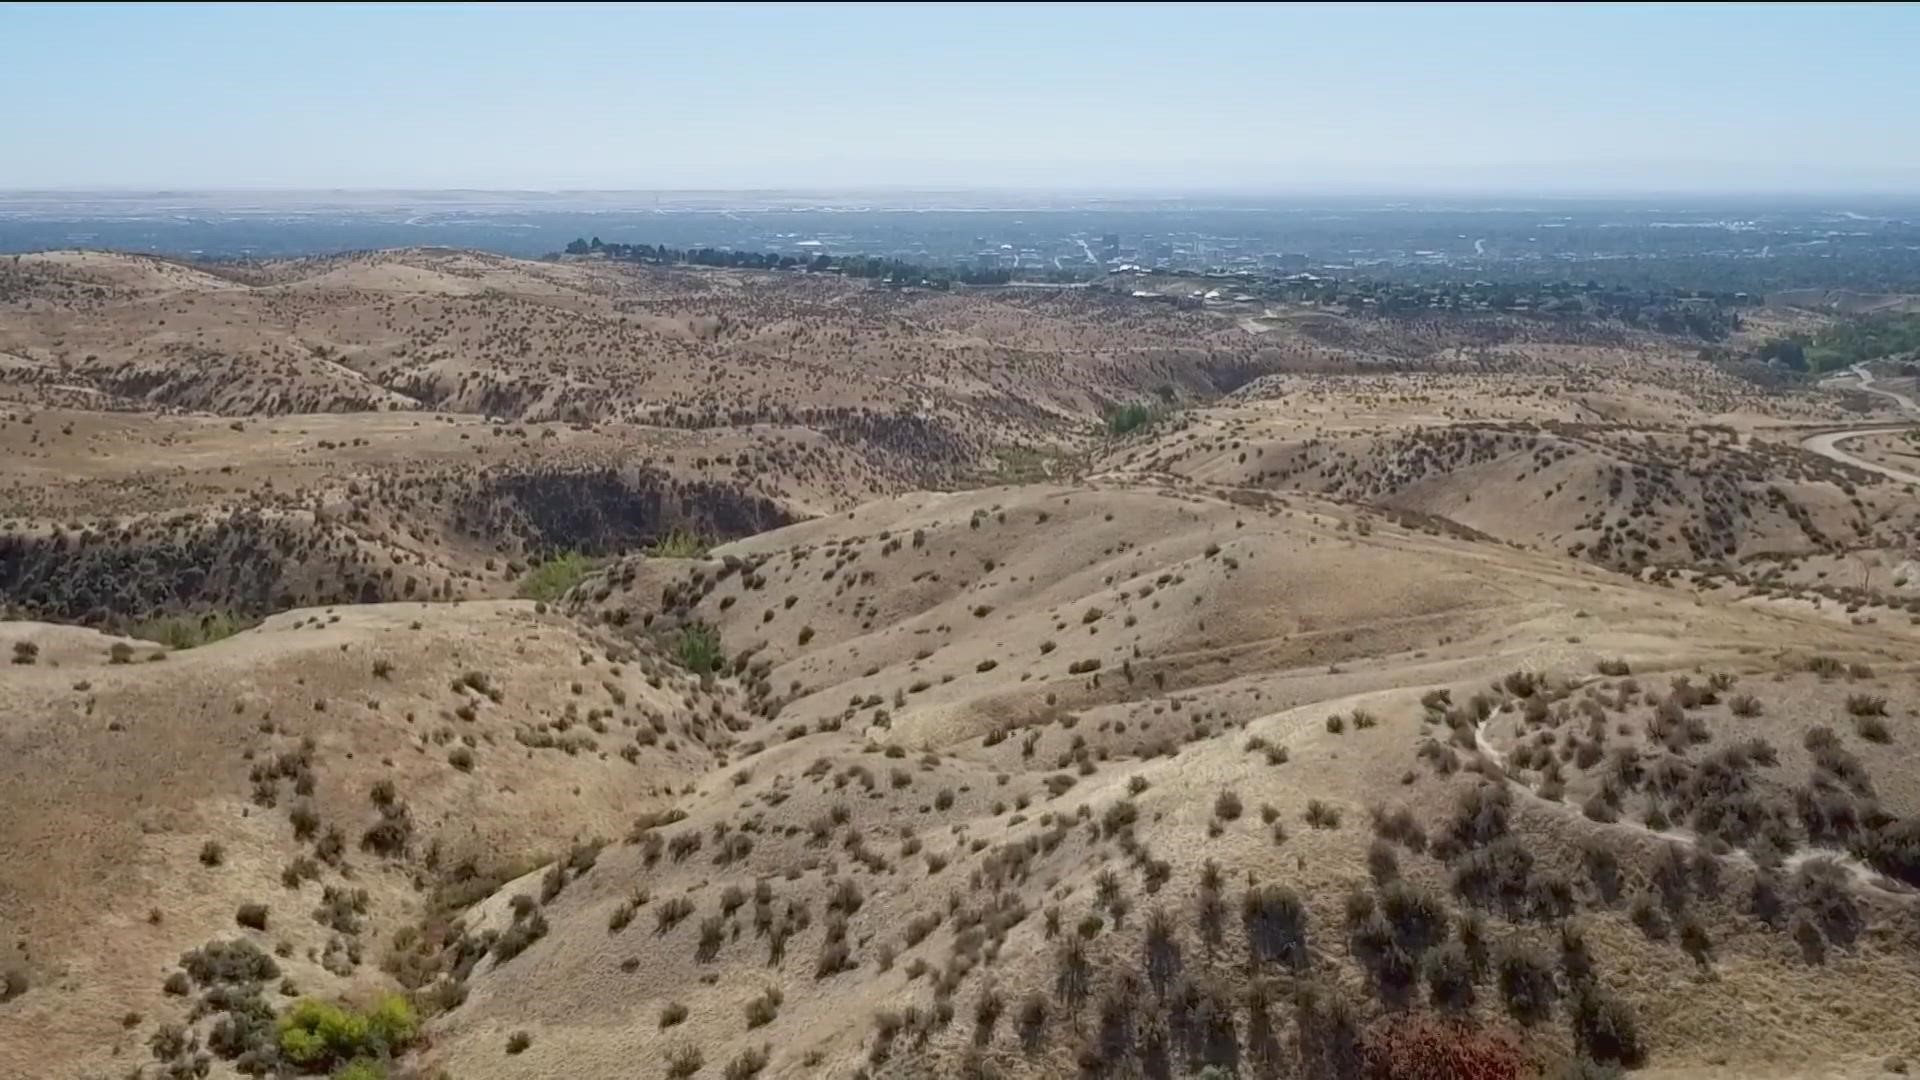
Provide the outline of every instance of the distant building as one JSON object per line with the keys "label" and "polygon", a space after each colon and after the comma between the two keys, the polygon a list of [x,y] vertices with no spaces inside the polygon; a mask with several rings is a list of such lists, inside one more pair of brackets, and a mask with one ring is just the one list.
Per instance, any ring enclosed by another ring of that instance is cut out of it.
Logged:
{"label": "distant building", "polygon": [[1102,254],[1104,259],[1116,259],[1120,251],[1120,239],[1118,234],[1107,233],[1102,236]]}

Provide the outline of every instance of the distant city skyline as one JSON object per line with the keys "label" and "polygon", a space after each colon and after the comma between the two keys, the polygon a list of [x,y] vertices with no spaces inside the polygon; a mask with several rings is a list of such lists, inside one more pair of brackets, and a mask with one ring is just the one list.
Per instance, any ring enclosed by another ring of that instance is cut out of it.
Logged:
{"label": "distant city skyline", "polygon": [[0,39],[10,43],[0,89],[15,106],[0,117],[0,188],[114,190],[1020,190],[1338,194],[1920,193],[1920,80],[1911,75],[1911,44],[1920,38],[1920,7],[1905,5],[1556,6],[698,5],[319,6],[245,7],[0,4]]}

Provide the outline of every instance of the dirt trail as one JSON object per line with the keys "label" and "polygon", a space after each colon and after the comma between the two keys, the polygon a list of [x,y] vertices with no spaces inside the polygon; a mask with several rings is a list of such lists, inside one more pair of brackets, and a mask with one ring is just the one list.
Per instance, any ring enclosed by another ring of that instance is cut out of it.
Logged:
{"label": "dirt trail", "polygon": [[1899,392],[1875,387],[1874,378],[1870,370],[1863,363],[1852,365],[1851,372],[1860,379],[1860,388],[1867,392],[1892,399],[1910,414],[1920,415],[1920,406],[1911,398]]}
{"label": "dirt trail", "polygon": [[[1887,878],[1868,864],[1845,852],[1835,849],[1807,847],[1782,858],[1781,869],[1790,873],[1809,861],[1825,859],[1846,870],[1857,886],[1884,892],[1908,892],[1903,888],[1891,887]],[[1507,772],[1507,754],[1487,741],[1484,721],[1473,727],[1475,749],[1498,765],[1512,787],[1520,794],[1543,806],[1553,807],[1561,813],[1578,814],[1579,810],[1568,803],[1539,796],[1529,783]],[[1701,838],[1690,830],[1676,828],[1656,829],[1627,817],[1621,817],[1608,827],[1634,831],[1693,849],[1701,847]],[[1747,851],[1735,849],[1720,856],[1750,869],[1758,866]],[[1497,710],[1494,715],[1510,714],[1513,710],[1511,704]]]}
{"label": "dirt trail", "polygon": [[[1864,460],[1839,449],[1839,444],[1852,439],[1907,430],[1905,426],[1839,431],[1810,436],[1802,442],[1803,448],[1837,462],[1880,474],[1903,483],[1920,485],[1920,475]],[[1893,400],[1907,413],[1920,418],[1920,406],[1910,397],[1898,392],[1875,387],[1872,374],[1864,364],[1855,364],[1850,372],[1859,379],[1859,389]]]}

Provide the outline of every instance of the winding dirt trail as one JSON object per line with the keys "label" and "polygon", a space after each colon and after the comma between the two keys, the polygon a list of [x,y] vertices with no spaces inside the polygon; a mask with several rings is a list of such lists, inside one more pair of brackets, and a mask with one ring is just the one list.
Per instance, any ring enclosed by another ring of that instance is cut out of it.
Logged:
{"label": "winding dirt trail", "polygon": [[[1909,891],[1892,885],[1886,877],[1870,865],[1846,852],[1833,848],[1806,847],[1786,855],[1779,864],[1784,872],[1791,873],[1804,863],[1817,860],[1827,860],[1844,869],[1858,886],[1883,892],[1904,893]],[[1507,754],[1486,739],[1484,721],[1473,727],[1476,750],[1498,765],[1509,784],[1516,792],[1540,805],[1554,808],[1563,813],[1580,814],[1579,809],[1565,802],[1541,797],[1526,780],[1513,776],[1507,769]],[[1691,850],[1702,846],[1701,838],[1691,830],[1675,828],[1659,830],[1623,815],[1606,827],[1634,831],[1665,841],[1682,845]],[[1735,849],[1718,856],[1750,869],[1758,866],[1747,851]],[[1497,709],[1495,716],[1511,713],[1512,705]]]}
{"label": "winding dirt trail", "polygon": [[[1837,431],[1810,436],[1802,441],[1803,448],[1839,463],[1879,474],[1902,483],[1920,485],[1920,474],[1885,466],[1856,457],[1840,448],[1841,442],[1869,436],[1907,431],[1906,425]],[[1849,370],[1859,381],[1859,389],[1894,401],[1910,415],[1920,417],[1920,406],[1908,395],[1874,386],[1873,374],[1862,364],[1856,364]]]}
{"label": "winding dirt trail", "polygon": [[1920,405],[1911,398],[1896,391],[1875,387],[1874,378],[1870,370],[1863,363],[1852,365],[1851,372],[1860,379],[1860,388],[1867,392],[1892,399],[1910,414],[1920,415]]}
{"label": "winding dirt trail", "polygon": [[[1920,486],[1920,475],[1863,460],[1842,450],[1838,444],[1851,439],[1909,430],[1911,424],[1836,431],[1812,436],[1801,441],[1804,448],[1832,460],[1889,477],[1897,481]],[[1846,852],[1833,849],[1809,847],[1795,852],[1782,859],[1782,868],[1789,873],[1810,860],[1825,859],[1845,869],[1858,885],[1883,891],[1907,891],[1896,886],[1868,864]],[[1564,813],[1579,814],[1579,809],[1564,802],[1541,797],[1528,782],[1507,772],[1507,754],[1486,738],[1486,721],[1473,727],[1475,749],[1498,766],[1512,788],[1525,797]],[[1663,841],[1680,844],[1690,849],[1701,847],[1701,838],[1690,830],[1674,828],[1660,830],[1623,816],[1609,827],[1634,830]],[[1894,400],[1906,413],[1920,420],[1920,404],[1905,394],[1874,386],[1874,377],[1863,363],[1850,368],[1861,390]],[[1747,851],[1733,850],[1722,857],[1751,868],[1756,864]],[[1494,715],[1509,715],[1513,705],[1502,706]]]}

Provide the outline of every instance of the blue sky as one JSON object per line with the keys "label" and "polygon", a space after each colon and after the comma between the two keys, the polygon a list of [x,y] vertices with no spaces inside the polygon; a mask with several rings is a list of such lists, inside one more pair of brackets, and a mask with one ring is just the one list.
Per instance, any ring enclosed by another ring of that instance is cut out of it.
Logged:
{"label": "blue sky", "polygon": [[0,187],[367,187],[592,188],[884,186],[1324,190],[1779,191],[1920,190],[1920,6],[1340,7],[1162,3],[998,6],[514,5],[484,8],[333,6],[241,7],[0,5]]}

